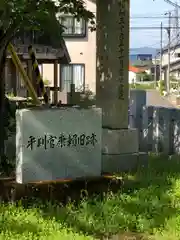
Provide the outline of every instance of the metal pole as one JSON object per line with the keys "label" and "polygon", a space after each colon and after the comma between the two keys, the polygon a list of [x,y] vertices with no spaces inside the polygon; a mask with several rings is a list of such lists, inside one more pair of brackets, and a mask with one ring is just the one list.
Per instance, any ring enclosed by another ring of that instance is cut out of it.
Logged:
{"label": "metal pole", "polygon": [[157,67],[157,63],[156,59],[157,60],[155,55],[154,71],[154,84],[156,87],[157,76],[157,72],[156,71],[157,69],[156,70]]}
{"label": "metal pole", "polygon": [[158,80],[162,80],[162,55],[163,49],[162,42],[163,38],[162,40],[163,36],[163,26],[161,21],[161,30],[160,43],[160,79]]}
{"label": "metal pole", "polygon": [[170,47],[171,48],[170,44],[171,46],[171,12],[169,12],[169,24],[167,32],[168,30],[168,61],[167,76],[167,82],[166,86],[167,84],[166,88],[167,88],[166,90],[168,95],[170,92],[170,54],[171,56],[170,49],[171,51]]}
{"label": "metal pole", "polygon": [[[175,13],[176,27],[176,33],[177,41],[179,44],[179,16],[178,18],[179,13],[179,9],[176,5],[175,9]],[[178,5],[178,1],[176,1],[177,6]]]}

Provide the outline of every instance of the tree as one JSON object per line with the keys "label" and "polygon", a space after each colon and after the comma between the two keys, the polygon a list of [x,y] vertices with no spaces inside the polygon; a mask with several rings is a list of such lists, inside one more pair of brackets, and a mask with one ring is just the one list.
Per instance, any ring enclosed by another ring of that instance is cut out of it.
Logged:
{"label": "tree", "polygon": [[18,0],[0,0],[0,117],[1,121],[0,132],[0,146],[1,166],[3,161],[4,156],[4,126],[5,122],[4,118],[5,114],[5,91],[4,87],[5,83],[4,74],[7,47],[9,43],[15,36],[23,31],[34,29],[42,31],[43,30],[46,35],[50,35],[57,39],[61,39],[64,28],[60,23],[59,18],[61,13],[67,14],[71,14],[78,19],[83,17],[86,21],[90,21],[92,29],[93,30],[95,22],[94,21],[94,14],[85,8],[85,4],[83,0]]}

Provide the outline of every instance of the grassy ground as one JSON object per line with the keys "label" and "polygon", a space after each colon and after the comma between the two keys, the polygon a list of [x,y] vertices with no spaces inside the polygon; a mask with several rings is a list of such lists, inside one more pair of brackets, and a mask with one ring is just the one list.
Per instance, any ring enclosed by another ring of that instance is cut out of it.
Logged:
{"label": "grassy ground", "polygon": [[180,163],[177,158],[167,160],[167,157],[155,157],[150,161],[148,170],[139,170],[136,174],[127,176],[129,180],[125,180],[124,184],[117,194],[110,193],[105,195],[103,199],[98,198],[84,199],[76,206],[71,203],[65,207],[61,207],[60,204],[53,205],[49,203],[45,206],[35,202],[35,206],[24,209],[20,203],[16,206],[12,204],[5,205],[1,204],[0,209],[1,213],[0,218],[0,239],[7,240],[13,240],[17,239],[26,240],[48,240],[67,240],[65,239],[74,240],[98,239],[104,235],[114,235],[122,232],[133,233],[135,237],[130,237],[124,238],[119,234],[119,238],[114,239],[138,240],[138,236],[143,235],[144,239],[167,240],[180,240]]}
{"label": "grassy ground", "polygon": [[130,84],[130,89],[138,89],[142,90],[155,89],[155,84],[151,82],[149,83],[140,83]]}

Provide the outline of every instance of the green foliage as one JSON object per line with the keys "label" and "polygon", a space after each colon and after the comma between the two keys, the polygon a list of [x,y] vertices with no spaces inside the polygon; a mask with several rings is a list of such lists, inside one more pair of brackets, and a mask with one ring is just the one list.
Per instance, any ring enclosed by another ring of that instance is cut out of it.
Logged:
{"label": "green foliage", "polygon": [[141,73],[137,73],[137,77],[138,81],[152,81],[152,75],[150,74],[145,73],[147,72],[143,72]]}
{"label": "green foliage", "polygon": [[14,93],[12,92],[10,92],[6,95],[9,97],[14,97]]}
{"label": "green foliage", "polygon": [[158,86],[160,94],[163,95],[163,91],[165,91],[165,82],[162,80],[161,79],[158,83]]}
{"label": "green foliage", "polygon": [[4,153],[4,161],[3,166],[0,165],[1,169],[2,167],[1,171],[6,174],[11,174],[15,169],[15,140],[14,143],[11,145],[14,146],[10,149],[7,149],[7,143],[8,139],[15,139],[16,129],[15,115],[16,111],[16,104],[12,102],[9,101],[7,97],[5,99],[5,105],[6,109],[4,118],[6,119],[5,124],[3,129],[4,131],[4,141],[6,148],[5,146],[6,151]]}
{"label": "green foliage", "polygon": [[78,19],[83,18],[87,21],[89,21],[93,30],[95,28],[94,15],[91,11],[86,10],[84,1],[80,0],[58,0],[54,1],[50,0],[36,0],[38,1],[30,0],[0,0],[0,29],[4,34],[0,37],[0,41],[4,39],[8,42],[14,35],[19,33],[25,30],[35,29],[41,31],[47,35],[47,36],[51,35],[57,39],[61,37],[64,29],[59,20],[61,14],[70,14]]}
{"label": "green foliage", "polygon": [[50,82],[48,79],[44,79],[43,81],[45,86],[47,86],[51,83]]}
{"label": "green foliage", "polygon": [[130,84],[130,89],[138,89],[142,90],[155,89],[155,84],[153,83],[133,83],[135,84]]}
{"label": "green foliage", "polygon": [[[101,195],[87,196],[78,203],[69,202],[66,206],[62,206],[59,202],[55,204],[51,202],[43,203],[34,198],[32,206],[28,201],[27,208],[23,207],[22,201],[17,204],[0,204],[0,215],[1,219],[0,224],[0,239],[12,240],[16,240],[20,239],[25,240],[47,240],[72,239],[76,240],[105,239],[129,239],[180,240],[180,168],[179,157],[149,156],[149,164],[147,168],[140,168],[135,174],[121,174],[114,176],[115,180],[121,179],[122,184],[118,187],[118,191],[114,194],[109,187],[109,192],[104,192],[104,183],[95,182],[94,187],[94,192],[101,192]],[[114,238],[109,236],[114,235]]]}
{"label": "green foliage", "polygon": [[175,82],[170,82],[170,88],[172,88],[178,90],[180,87],[180,82],[178,81],[173,81]]}

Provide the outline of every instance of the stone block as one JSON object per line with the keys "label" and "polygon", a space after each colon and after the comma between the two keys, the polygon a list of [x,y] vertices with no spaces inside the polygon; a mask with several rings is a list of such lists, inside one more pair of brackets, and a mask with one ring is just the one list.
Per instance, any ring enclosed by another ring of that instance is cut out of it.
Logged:
{"label": "stone block", "polygon": [[171,143],[172,139],[171,134],[171,112],[172,108],[156,107],[154,108],[153,119],[153,152],[155,152],[167,154],[172,154]]}
{"label": "stone block", "polygon": [[101,176],[101,150],[102,120],[101,109],[95,108],[87,109],[65,108],[58,108],[56,109],[35,109],[29,110],[25,109],[17,111],[16,116],[17,131],[16,136],[16,179],[18,183],[36,182],[38,181],[64,179],[75,179],[79,177]]}
{"label": "stone block", "polygon": [[142,124],[143,126],[143,107],[146,106],[146,92],[145,90],[141,90],[133,89],[134,90],[130,90],[130,101],[129,106],[130,110],[129,123],[130,128],[134,128],[138,129],[139,145],[139,151],[144,151],[143,146],[144,146],[143,137]]}
{"label": "stone block", "polygon": [[130,119],[130,127],[135,128],[141,129],[142,127],[142,116],[143,108],[146,104],[146,91],[144,90],[138,90],[134,89],[136,90],[130,90],[130,103],[129,101],[130,114],[132,117]]}
{"label": "stone block", "polygon": [[135,171],[140,167],[148,167],[148,154],[146,153],[130,153],[128,154],[113,155],[103,154],[102,157],[102,172],[105,173],[109,173],[114,174],[112,173],[128,172]]}
{"label": "stone block", "polygon": [[173,126],[172,120],[173,112],[173,108],[169,108],[150,106],[146,106],[148,107],[144,107],[143,118],[143,140],[144,148],[142,149],[149,151],[160,153],[160,152],[166,154],[173,154],[173,148],[172,144],[173,134],[172,126]]}
{"label": "stone block", "polygon": [[145,106],[143,107],[143,111],[142,132],[142,140],[140,142],[142,143],[141,147],[142,151],[149,152],[147,151],[152,151],[153,141],[153,115],[154,107],[152,106]]}
{"label": "stone block", "polygon": [[172,130],[172,145],[173,153],[176,154],[180,154],[180,109],[173,109],[171,112],[171,120],[172,124],[171,122]]}
{"label": "stone block", "polygon": [[102,153],[107,154],[116,154],[131,153],[138,152],[139,145],[138,144],[138,133],[137,129],[125,129],[117,130],[103,129],[102,134]]}
{"label": "stone block", "polygon": [[[103,101],[97,101],[95,106],[102,107],[102,125],[104,128],[121,129],[128,128],[128,97],[124,100],[122,101],[114,99],[112,99],[106,95],[105,94],[105,99],[101,100]],[[115,96],[115,93],[114,94]]]}

